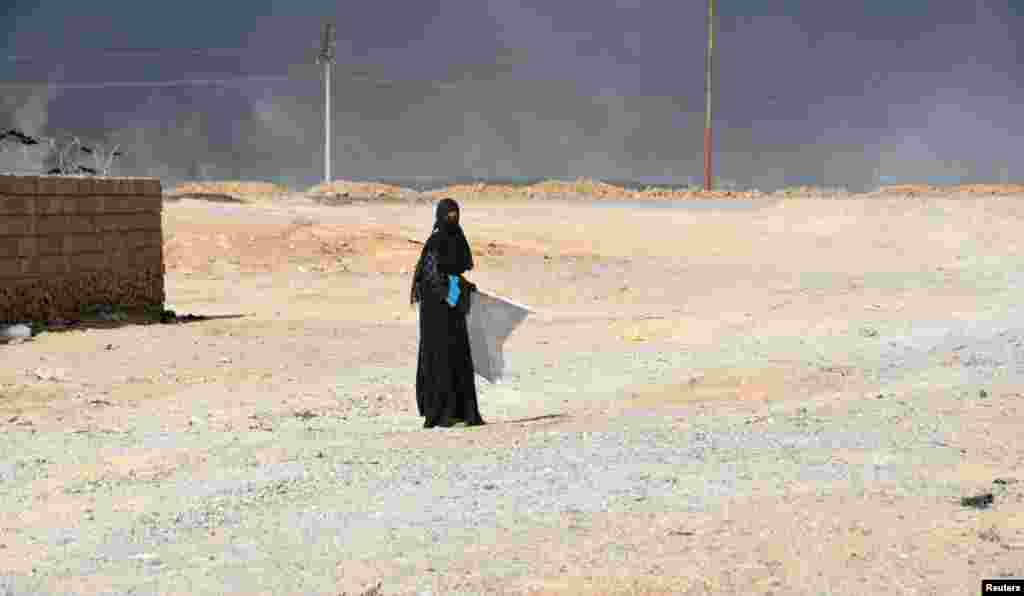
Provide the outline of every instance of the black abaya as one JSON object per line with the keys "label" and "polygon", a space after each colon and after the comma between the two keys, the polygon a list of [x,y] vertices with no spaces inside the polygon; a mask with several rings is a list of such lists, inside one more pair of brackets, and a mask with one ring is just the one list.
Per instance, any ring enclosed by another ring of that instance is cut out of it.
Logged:
{"label": "black abaya", "polygon": [[[469,425],[485,424],[479,411],[466,319],[466,312],[471,288],[462,279],[460,296],[454,308],[446,302],[448,291],[448,275],[459,276],[472,266],[472,257],[464,236],[456,226],[439,223],[423,249],[413,282],[412,301],[419,302],[420,334],[416,384],[416,392],[419,414],[425,418],[424,427],[451,426],[459,419]],[[450,209],[454,201],[439,205],[439,220],[444,214],[444,207]]]}

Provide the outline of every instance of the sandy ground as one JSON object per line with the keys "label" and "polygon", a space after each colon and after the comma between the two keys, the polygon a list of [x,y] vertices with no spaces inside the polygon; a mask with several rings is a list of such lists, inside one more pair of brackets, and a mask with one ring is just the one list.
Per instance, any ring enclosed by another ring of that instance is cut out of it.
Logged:
{"label": "sandy ground", "polygon": [[[1024,197],[901,197],[764,201],[751,208],[626,208],[575,201],[464,201],[462,219],[478,260],[473,282],[538,309],[506,345],[514,375],[501,387],[479,382],[485,428],[424,431],[414,409],[416,315],[409,305],[409,273],[432,223],[432,204],[381,201],[329,207],[295,195],[255,204],[214,203],[185,199],[167,203],[164,214],[168,307],[182,313],[242,316],[178,325],[138,325],[42,334],[29,343],[0,346],[0,573],[14,593],[196,593],[352,594],[381,581],[381,594],[865,594],[970,594],[984,577],[1024,577],[1024,324],[1018,304],[1024,277]],[[478,497],[502,512],[486,523],[446,521],[434,542],[392,523],[451,498],[442,490],[402,502],[378,460],[431,461],[448,470],[471,464],[500,469],[502,457],[549,458],[556,471],[568,466],[564,454],[594,446],[587,458],[620,461],[601,470],[625,485],[662,482],[665,491],[622,495],[600,506],[528,509],[517,491],[560,492],[530,474]],[[310,511],[369,511],[383,502],[364,527],[323,527],[294,545],[287,520]],[[343,483],[332,475],[309,494],[274,475],[290,466],[305,473],[345,465],[354,476]],[[212,486],[243,481],[258,497],[216,510]],[[173,537],[144,534],[160,516],[177,520]],[[995,502],[985,510],[961,506],[960,498],[990,492]],[[693,460],[665,456],[670,443],[677,456],[700,440],[704,454]],[[199,511],[217,511],[218,523],[185,523]],[[622,456],[640,444],[659,460]]]}

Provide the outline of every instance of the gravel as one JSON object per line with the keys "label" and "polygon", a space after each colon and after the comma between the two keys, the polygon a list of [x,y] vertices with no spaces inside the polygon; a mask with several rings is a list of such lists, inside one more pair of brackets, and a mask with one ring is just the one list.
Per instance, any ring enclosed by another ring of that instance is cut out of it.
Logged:
{"label": "gravel", "polygon": [[[359,401],[359,388],[404,383],[415,377],[412,367],[366,366],[320,381],[348,413],[349,420],[327,415],[304,421],[291,414],[267,418],[274,431],[224,433],[201,423],[188,432],[159,431],[159,420],[139,420],[129,432],[107,435],[27,432],[9,425],[0,451],[0,491],[5,515],[33,508],[33,484],[47,478],[52,465],[91,465],[104,453],[193,448],[209,456],[205,465],[147,478],[91,478],[56,488],[67,500],[87,501],[95,511],[71,527],[48,528],[1,538],[49,548],[36,563],[37,576],[0,576],[0,596],[33,595],[46,580],[64,576],[121,578],[111,593],[155,594],[171,590],[199,595],[251,590],[255,581],[275,593],[337,593],[330,563],[428,553],[437,567],[458,559],[468,546],[500,530],[512,531],[563,513],[710,511],[731,500],[755,496],[782,497],[802,491],[846,491],[859,496],[883,485],[889,494],[949,500],[951,507],[965,494],[962,482],[920,474],[922,466],[956,466],[962,460],[961,423],[955,416],[940,416],[925,399],[941,388],[963,399],[982,399],[979,392],[996,380],[1019,381],[1024,373],[1024,308],[1017,308],[1007,294],[1024,286],[1024,275],[966,272],[960,281],[993,298],[959,320],[869,321],[844,335],[763,337],[742,333],[725,335],[709,350],[668,350],[656,345],[615,352],[581,349],[559,354],[556,380],[550,353],[511,351],[515,373],[502,386],[479,385],[486,416],[503,419],[548,413],[583,393],[595,403],[620,397],[623,388],[638,382],[678,382],[711,367],[761,365],[768,353],[815,366],[852,365],[872,393],[821,412],[822,404],[794,399],[764,406],[757,421],[739,413],[690,411],[682,426],[667,425],[664,416],[624,416],[608,420],[598,432],[535,426],[516,447],[502,444],[465,450],[387,447],[382,440],[423,432],[416,416],[395,414]],[[880,286],[941,284],[940,274],[876,274],[863,282]],[[806,292],[835,288],[835,274],[805,274],[799,282]],[[280,446],[285,461],[260,464],[251,460],[251,451]],[[136,511],[114,511],[108,504],[131,498],[141,503]],[[528,574],[527,564],[506,561],[503,574]],[[954,351],[964,366],[943,369],[939,359]],[[307,431],[313,422],[322,432]]]}
{"label": "gravel", "polygon": [[[360,457],[380,464],[345,464],[329,458],[220,471],[218,478],[181,478],[148,490],[186,508],[156,509],[134,518],[129,528],[65,529],[48,536],[51,545],[76,547],[67,553],[73,568],[86,575],[103,567],[133,567],[157,575],[183,561],[159,554],[167,547],[182,546],[213,529],[252,538],[234,543],[218,554],[218,567],[234,563],[294,560],[293,544],[306,549],[329,541],[338,557],[386,553],[391,532],[429,536],[437,556],[454,557],[469,538],[461,530],[504,527],[512,520],[565,512],[633,511],[670,504],[676,510],[699,511],[750,493],[783,495],[793,484],[814,483],[820,487],[902,482],[904,491],[921,489],[912,479],[913,454],[936,459],[933,442],[941,433],[907,437],[885,427],[883,417],[894,405],[879,403],[874,410],[850,419],[781,418],[755,429],[728,421],[698,420],[693,431],[681,432],[668,429],[595,432],[550,432],[531,438],[532,444],[505,452],[501,460],[482,453],[460,461],[442,453],[417,450],[360,453]],[[827,453],[839,449],[902,453],[892,463],[861,466],[827,461]],[[106,486],[109,491],[140,493],[140,487]],[[935,494],[954,494],[954,487],[934,485]],[[272,540],[257,540],[268,533]]]}

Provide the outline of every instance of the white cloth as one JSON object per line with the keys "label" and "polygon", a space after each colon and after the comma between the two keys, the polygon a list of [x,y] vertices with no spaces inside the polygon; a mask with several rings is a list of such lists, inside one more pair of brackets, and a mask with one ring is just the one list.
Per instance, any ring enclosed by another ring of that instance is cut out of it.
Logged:
{"label": "white cloth", "polygon": [[497,296],[477,290],[470,294],[470,308],[467,319],[471,355],[475,373],[492,383],[498,383],[507,371],[502,349],[505,341],[516,327],[525,320],[531,310],[526,307]]}

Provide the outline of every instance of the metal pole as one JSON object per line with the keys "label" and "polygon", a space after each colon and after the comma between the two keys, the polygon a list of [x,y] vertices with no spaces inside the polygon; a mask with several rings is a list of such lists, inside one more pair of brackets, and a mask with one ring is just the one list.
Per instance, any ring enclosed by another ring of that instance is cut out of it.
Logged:
{"label": "metal pole", "polygon": [[713,89],[712,85],[713,61],[714,19],[714,12],[715,0],[708,0],[708,37],[706,61],[706,108],[704,142],[704,191],[712,191],[712,107]]}
{"label": "metal pole", "polygon": [[334,53],[333,26],[329,23],[325,25],[320,52],[317,57],[317,61],[323,65],[324,71],[324,121],[325,125],[324,148],[324,182],[328,184],[331,180],[331,157],[330,150],[331,128],[331,71],[335,58]]}
{"label": "metal pole", "polygon": [[325,94],[325,124],[324,177],[324,182],[328,184],[331,180],[331,155],[330,150],[331,142],[331,105],[330,82],[331,68],[330,63],[325,61],[324,66]]}

